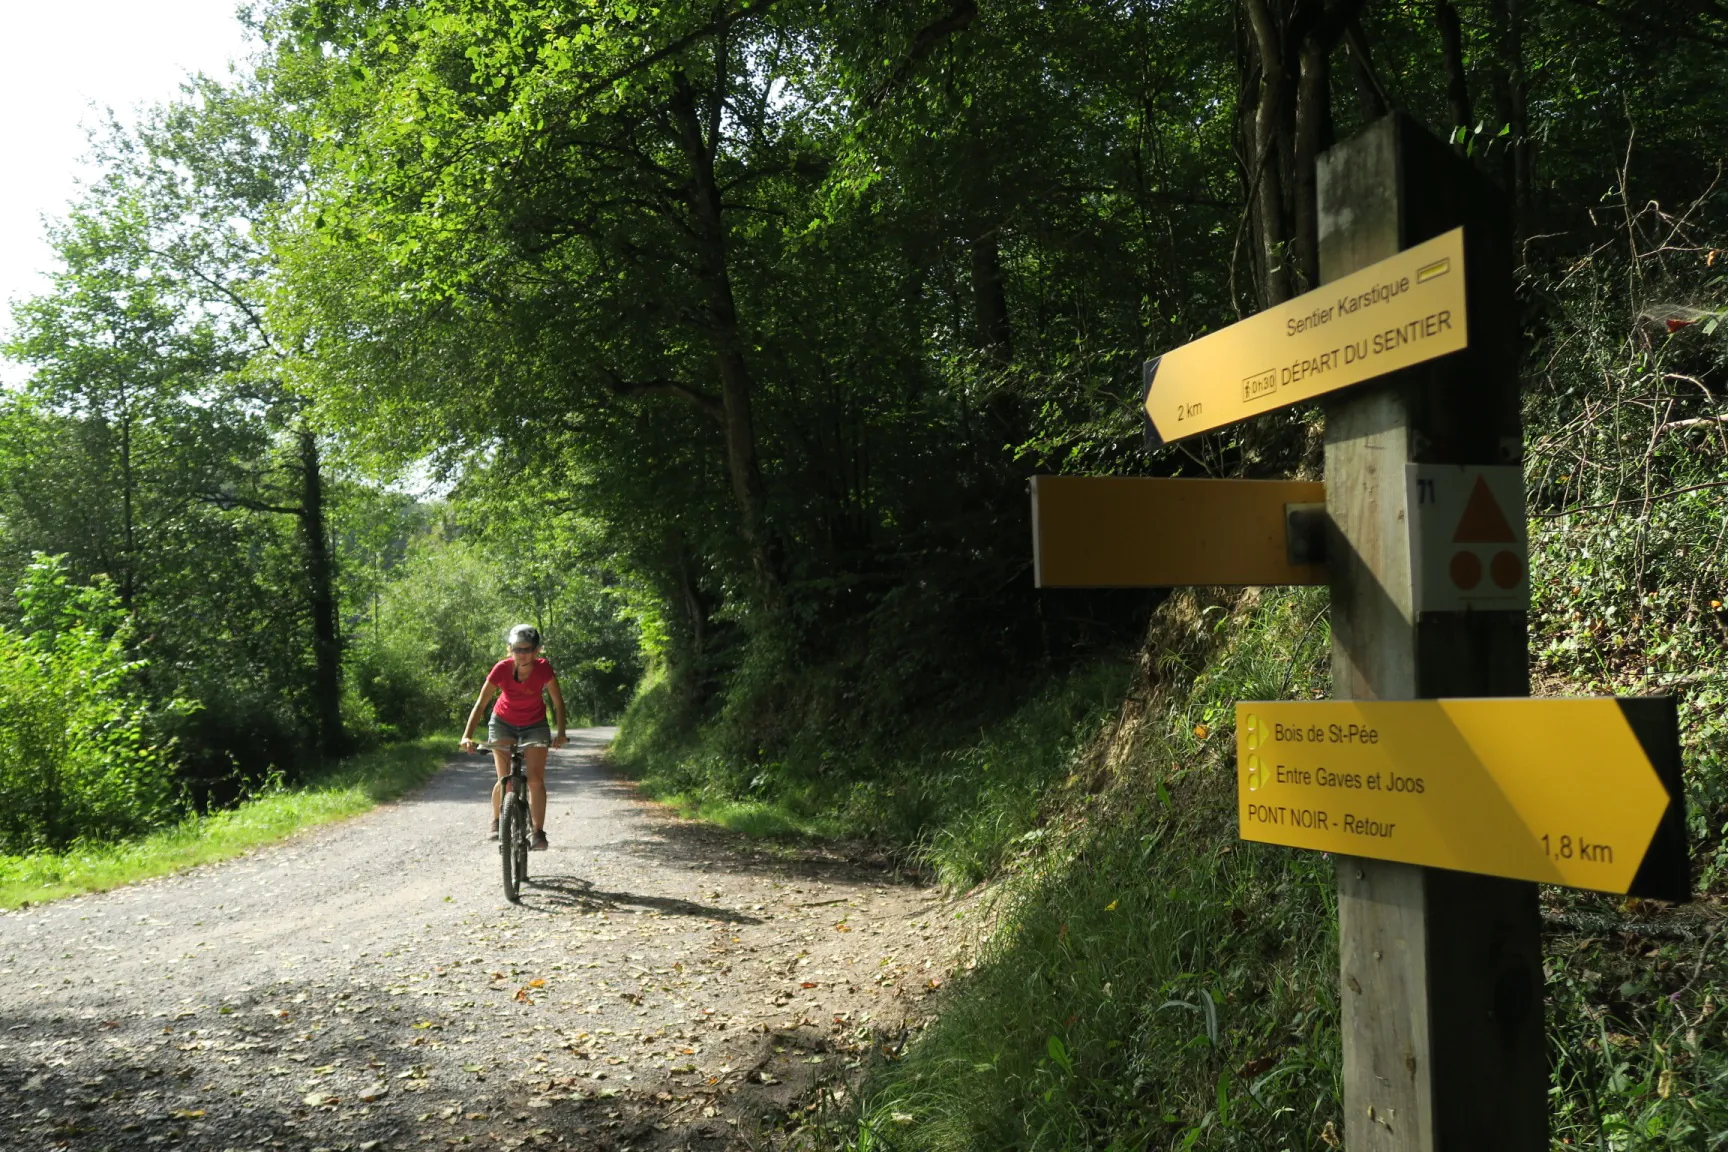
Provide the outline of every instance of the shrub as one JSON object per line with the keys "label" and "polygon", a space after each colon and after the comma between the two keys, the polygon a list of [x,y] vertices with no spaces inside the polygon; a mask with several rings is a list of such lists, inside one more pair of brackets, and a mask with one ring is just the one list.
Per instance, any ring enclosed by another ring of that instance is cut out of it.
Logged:
{"label": "shrub", "polygon": [[81,587],[70,582],[61,558],[36,555],[16,593],[22,613],[20,629],[0,628],[0,797],[0,847],[13,854],[39,848],[60,848],[78,839],[107,839],[137,833],[175,817],[179,811],[174,755],[161,735],[159,721],[188,707],[179,700],[152,707],[137,682],[146,664],[126,656],[128,619],[105,580]]}

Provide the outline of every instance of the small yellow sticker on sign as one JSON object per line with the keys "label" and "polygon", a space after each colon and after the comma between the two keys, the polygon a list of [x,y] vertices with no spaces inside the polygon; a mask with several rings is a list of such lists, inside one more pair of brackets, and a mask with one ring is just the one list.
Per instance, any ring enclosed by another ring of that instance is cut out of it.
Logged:
{"label": "small yellow sticker on sign", "polygon": [[1459,228],[1149,361],[1145,369],[1145,411],[1157,441],[1165,443],[1222,427],[1468,347],[1463,230]]}
{"label": "small yellow sticker on sign", "polygon": [[[1670,810],[1670,792],[1619,700],[1502,698],[1401,701],[1244,702],[1237,705],[1239,830],[1242,839],[1618,893],[1628,893],[1661,829],[1681,836],[1679,877],[1667,876],[1657,894],[1684,899],[1684,826]],[[1658,702],[1627,701],[1627,709]]]}

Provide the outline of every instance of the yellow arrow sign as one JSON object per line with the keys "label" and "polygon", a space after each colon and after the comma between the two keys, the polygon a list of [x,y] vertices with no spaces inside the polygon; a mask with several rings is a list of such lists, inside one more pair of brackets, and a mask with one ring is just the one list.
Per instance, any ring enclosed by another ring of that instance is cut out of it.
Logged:
{"label": "yellow arrow sign", "polygon": [[1605,891],[1685,899],[1688,890],[1674,704],[1671,699],[1500,699],[1389,701],[1249,702],[1237,704],[1239,831],[1243,839]]}
{"label": "yellow arrow sign", "polygon": [[1145,367],[1145,410],[1157,445],[1218,428],[1468,347],[1462,227],[1151,360]]}

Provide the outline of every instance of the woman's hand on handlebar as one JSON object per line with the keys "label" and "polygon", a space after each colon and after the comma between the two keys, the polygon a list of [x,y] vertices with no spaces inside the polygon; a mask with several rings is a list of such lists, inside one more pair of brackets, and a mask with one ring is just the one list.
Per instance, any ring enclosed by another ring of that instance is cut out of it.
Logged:
{"label": "woman's hand on handlebar", "polygon": [[567,742],[567,738],[564,732],[559,732],[553,736],[551,743],[551,747],[555,749],[563,748]]}
{"label": "woman's hand on handlebar", "polygon": [[459,743],[460,750],[466,753],[471,753],[478,750],[478,746],[476,741],[470,737],[464,737]]}

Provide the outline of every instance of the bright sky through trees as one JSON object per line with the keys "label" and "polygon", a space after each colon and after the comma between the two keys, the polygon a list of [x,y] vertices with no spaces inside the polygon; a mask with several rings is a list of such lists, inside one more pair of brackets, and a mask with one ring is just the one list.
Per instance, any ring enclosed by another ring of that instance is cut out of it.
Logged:
{"label": "bright sky through trees", "polygon": [[[0,70],[0,155],[6,158],[7,179],[0,181],[0,320],[7,316],[9,301],[43,291],[52,254],[44,238],[42,215],[58,216],[74,193],[87,143],[86,129],[99,124],[107,107],[129,120],[136,106],[171,98],[188,71],[225,75],[230,60],[244,52],[243,28],[235,16],[236,0],[76,0],[54,5],[0,0],[0,35],[8,46],[6,67]],[[9,382],[22,375],[18,365],[0,362],[0,371]]]}

